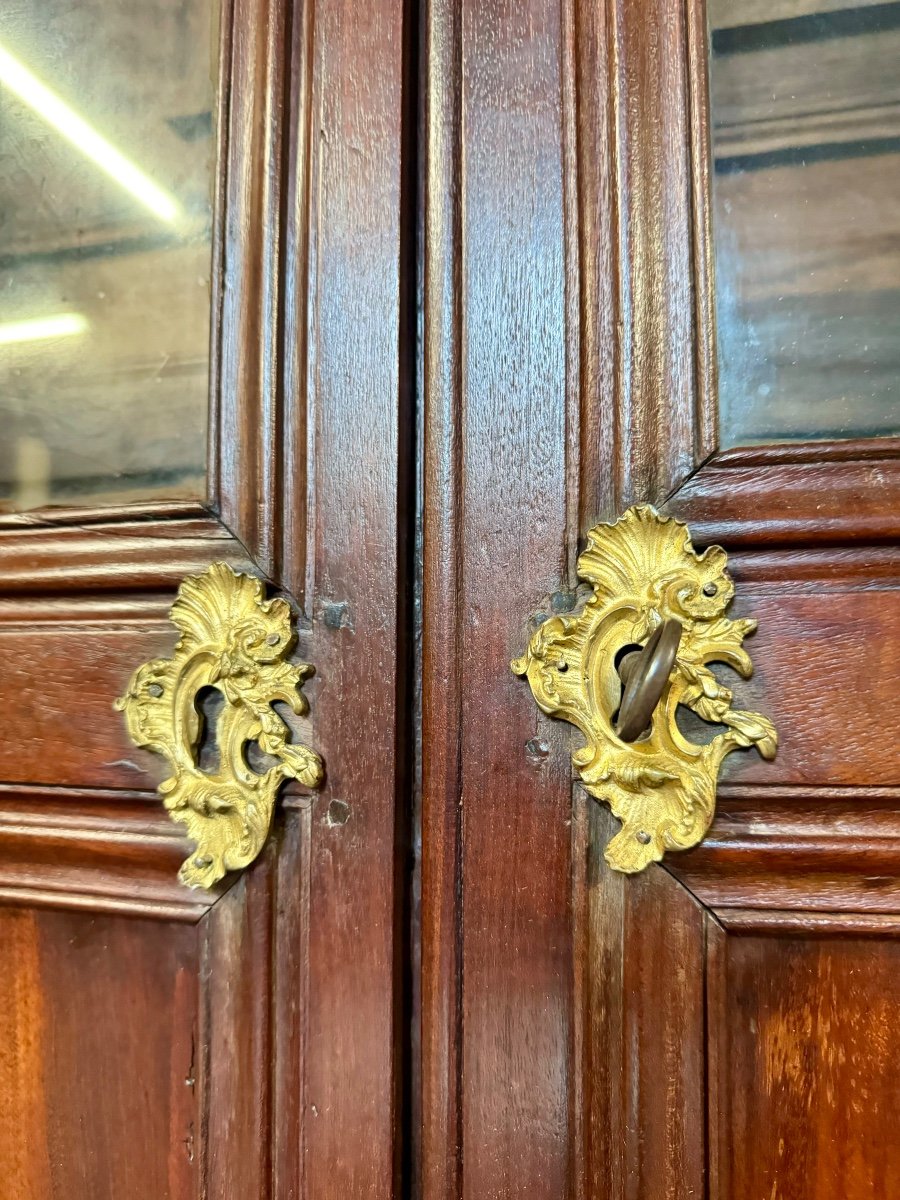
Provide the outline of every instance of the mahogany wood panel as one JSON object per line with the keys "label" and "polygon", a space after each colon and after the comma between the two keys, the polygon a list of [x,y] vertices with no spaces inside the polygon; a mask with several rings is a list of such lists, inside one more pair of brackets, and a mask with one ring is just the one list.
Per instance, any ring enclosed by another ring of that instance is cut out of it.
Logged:
{"label": "mahogany wood panel", "polygon": [[158,795],[109,791],[93,793],[72,789],[55,789],[0,784],[0,902],[23,903],[26,892],[31,903],[112,911],[144,913],[195,922],[224,889],[209,894],[192,891],[178,883],[177,871],[191,847],[161,807]]}
{"label": "mahogany wood panel", "polygon": [[860,441],[777,445],[731,450],[720,453],[691,478],[667,503],[664,510],[688,522],[698,546],[720,540],[728,550],[735,546],[805,545],[823,543],[898,541],[900,534],[900,445],[895,438]]}
{"label": "mahogany wood panel", "polygon": [[900,944],[896,941],[746,937],[725,937],[718,942],[710,967],[710,1034],[712,1061],[709,1112],[713,1159],[710,1200],[781,1196],[795,1200],[869,1200],[900,1192],[900,1168],[894,1126],[900,1099],[900,1084],[891,1049],[900,1034]]}
{"label": "mahogany wood panel", "polygon": [[[170,599],[91,602],[43,599],[5,604],[0,601],[0,672],[4,681],[6,737],[0,745],[0,778],[6,782],[71,787],[152,791],[167,776],[167,764],[160,756],[134,746],[127,734],[124,721],[112,705],[124,692],[135,668],[152,657],[171,655],[179,634],[167,617]],[[307,661],[312,654],[308,634],[301,632],[294,656]],[[311,738],[310,718],[290,718],[301,740]]]}
{"label": "mahogany wood panel", "polygon": [[[708,107],[705,103],[706,22],[702,4],[671,0],[618,0],[605,4],[569,4],[573,63],[565,86],[573,88],[573,130],[566,131],[576,158],[577,200],[570,200],[565,215],[568,237],[577,243],[580,260],[580,307],[573,305],[569,338],[581,339],[580,453],[581,531],[600,518],[614,517],[631,502],[661,502],[715,447],[716,419],[709,221]],[[579,431],[568,432],[573,445]]]}
{"label": "mahogany wood panel", "polygon": [[[556,1194],[596,1200],[764,1195],[756,1175],[730,1190],[706,1134],[710,1020],[721,1021],[718,1040],[747,1038],[740,1008],[721,1009],[705,977],[707,954],[717,963],[734,933],[826,945],[836,937],[864,939],[876,958],[896,934],[896,818],[900,763],[887,730],[898,697],[897,444],[889,441],[761,447],[717,455],[704,7],[701,3],[508,4],[431,0],[425,11],[424,109],[422,827],[422,1192],[425,1199]],[[586,529],[634,501],[666,502],[668,511],[690,522],[699,546],[721,539],[733,557],[738,614],[758,616],[753,681],[735,683],[737,705],[773,714],[782,739],[774,765],[747,754],[730,759],[722,810],[706,845],[632,880],[611,876],[599,860],[612,820],[566,785],[575,736],[538,716],[502,672],[536,620],[575,603],[574,559]],[[746,1128],[746,1159],[767,1130]]]}
{"label": "mahogany wood panel", "polygon": [[509,672],[509,658],[526,644],[528,612],[558,590],[565,567],[569,457],[567,442],[566,266],[563,224],[565,177],[561,148],[560,8],[543,0],[514,5],[491,0],[463,3],[436,0],[426,7],[425,273],[422,903],[422,1193],[426,1200],[527,1195],[535,1200],[565,1195],[570,1168],[569,1049],[572,1037],[569,787],[566,756],[549,752],[561,734],[540,720],[527,689]]}
{"label": "mahogany wood panel", "polygon": [[690,852],[668,856],[666,867],[704,904],[713,909],[721,922],[729,924],[728,909],[772,910],[784,921],[786,911],[900,913],[900,788],[777,786],[727,783],[720,786],[715,823],[702,844]]}
{"label": "mahogany wood panel", "polygon": [[706,1144],[704,1123],[696,1118],[705,1101],[705,1026],[704,963],[708,917],[694,898],[658,866],[630,879],[612,872],[602,860],[601,849],[618,825],[609,813],[584,795],[581,802],[589,804],[589,922],[586,952],[588,1023],[585,1081],[585,1180],[577,1195],[634,1200],[665,1200],[705,1195]]}
{"label": "mahogany wood panel", "polygon": [[[424,119],[423,514],[421,1044],[423,1197],[597,1195],[613,1184],[605,1149],[588,1149],[621,1097],[624,1080],[609,1075],[602,1110],[591,1096],[589,1002],[597,954],[608,953],[587,940],[589,897],[584,821],[571,830],[570,736],[536,712],[529,694],[506,672],[535,620],[574,604],[574,560],[585,528],[633,500],[662,500],[714,447],[714,425],[703,89],[704,27],[701,7],[668,1],[598,5],[432,0],[425,8]],[[644,1103],[665,1140],[655,1161],[694,1170],[697,1130],[661,1115],[647,1075]],[[703,914],[675,883],[659,877],[689,912],[682,946],[694,956],[688,928],[703,932]],[[646,1165],[619,1162],[616,1187],[650,1186]],[[684,1092],[699,1104],[702,1093],[688,1066]]]}
{"label": "mahogany wood panel", "polygon": [[272,1169],[271,1149],[274,1125],[270,1080],[274,1062],[271,1011],[274,894],[273,847],[269,843],[252,871],[242,875],[222,900],[212,908],[202,925],[202,1012],[198,1034],[199,1059],[198,1086],[201,1097],[203,1138],[199,1153],[204,1193],[213,1196],[247,1196],[266,1200],[285,1191],[276,1192]]}
{"label": "mahogany wood panel", "polygon": [[0,1083],[4,1112],[0,1127],[0,1191],[17,1200],[67,1200],[87,1196],[101,1200],[193,1200],[198,1194],[199,1111],[194,1083],[198,968],[198,943],[196,927],[88,913],[1,909],[0,914],[0,1045]]}
{"label": "mahogany wood panel", "polygon": [[294,481],[286,494],[285,539],[306,533],[305,560],[295,546],[280,567],[286,583],[303,601],[312,626],[307,652],[317,671],[306,689],[312,709],[311,741],[324,757],[327,778],[312,810],[309,852],[309,930],[304,963],[310,1004],[303,1031],[302,1144],[303,1195],[388,1200],[404,1188],[404,1133],[406,899],[410,845],[409,750],[411,652],[408,635],[412,572],[408,542],[415,505],[411,489],[414,422],[411,406],[412,361],[409,258],[414,236],[411,207],[415,182],[407,159],[416,118],[406,87],[412,32],[404,5],[392,0],[320,0],[295,12],[291,38],[309,73],[292,85],[303,102],[295,114],[289,159],[292,245],[285,296],[290,329],[284,366],[286,477]]}
{"label": "mahogany wood panel", "polygon": [[309,927],[311,811],[307,808],[277,815],[275,833],[257,863],[215,904],[199,926],[201,942],[201,991],[197,1046],[197,1080],[203,1136],[198,1148],[203,1197],[247,1196],[264,1200],[281,1200],[310,1195],[309,1182],[322,1168],[310,1160],[307,1122],[319,1115],[306,1087],[306,1061],[310,1053]]}
{"label": "mahogany wood panel", "polygon": [[136,749],[128,738],[121,715],[113,710],[114,699],[123,694],[133,669],[151,657],[172,654],[178,631],[161,621],[108,623],[99,620],[91,624],[47,623],[0,624],[0,676],[3,680],[5,737],[0,744],[0,776],[5,782],[152,790],[165,777],[166,763],[158,756]]}
{"label": "mahogany wood panel", "polygon": [[187,574],[202,572],[214,561],[228,561],[237,571],[250,565],[244,549],[220,522],[197,504],[178,505],[131,506],[120,510],[46,510],[0,517],[0,595],[106,594],[157,591],[173,592]]}
{"label": "mahogany wood panel", "polygon": [[[83,1149],[111,1182],[89,1186],[83,1195],[293,1198],[332,1195],[388,1199],[407,1187],[403,1144],[408,813],[409,637],[413,442],[411,269],[415,243],[411,5],[379,0],[361,7],[346,0],[234,0],[223,5],[214,263],[209,509],[181,503],[99,510],[48,510],[0,520],[0,699],[5,717],[0,799],[0,922],[15,904],[31,906],[28,920],[121,921],[134,938],[110,993],[115,1015],[101,1011],[112,1049],[143,1035],[142,966],[143,913],[172,920],[158,937],[201,938],[189,972],[195,1057],[186,1061],[177,1086],[191,1108],[192,1132],[168,1117],[168,1098],[140,1077],[101,1056],[81,1064],[83,1087],[99,1093],[83,1111],[73,1090],[58,1100],[63,1128],[83,1119]],[[165,613],[182,578],[219,559],[268,577],[298,602],[302,657],[316,665],[304,738],[324,755],[328,778],[316,805],[289,795],[263,860],[212,897],[186,896],[175,877],[183,845],[151,792],[165,764],[128,744],[121,716],[111,708],[137,664],[175,645]],[[154,1110],[113,1147],[101,1089],[107,1071]],[[21,984],[34,1005],[65,987],[74,1012],[84,1021],[81,976],[54,975],[51,966]],[[151,1151],[163,1165],[193,1158],[189,1184],[167,1183],[155,1166],[136,1187],[118,1163],[127,1149],[138,1171]],[[25,1200],[83,1194],[40,1175],[21,1184]],[[163,1063],[182,1041],[154,1025],[145,1047]],[[52,1077],[55,1067],[35,1045],[31,1064]]]}
{"label": "mahogany wood panel", "polygon": [[847,592],[829,588],[820,594],[802,593],[754,582],[741,587],[732,610],[737,615],[751,615],[759,620],[759,630],[748,643],[754,666],[753,678],[745,682],[724,669],[722,677],[734,683],[736,707],[765,711],[775,722],[779,735],[779,750],[774,764],[767,764],[756,754],[733,755],[723,771],[724,778],[767,785],[790,783],[827,785],[890,786],[900,784],[900,749],[889,736],[879,738],[879,732],[891,728],[897,701],[897,681],[900,664],[900,592],[888,588],[851,587]]}

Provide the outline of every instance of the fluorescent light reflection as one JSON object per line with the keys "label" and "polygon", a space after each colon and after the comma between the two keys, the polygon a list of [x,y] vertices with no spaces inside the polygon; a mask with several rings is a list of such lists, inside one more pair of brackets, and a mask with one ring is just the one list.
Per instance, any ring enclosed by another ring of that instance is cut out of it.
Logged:
{"label": "fluorescent light reflection", "polygon": [[181,214],[177,202],[129,160],[0,44],[0,81],[102,170],[156,216],[170,224]]}
{"label": "fluorescent light reflection", "polygon": [[0,346],[75,336],[85,333],[89,327],[89,322],[84,315],[77,313],[62,313],[45,317],[0,324]]}

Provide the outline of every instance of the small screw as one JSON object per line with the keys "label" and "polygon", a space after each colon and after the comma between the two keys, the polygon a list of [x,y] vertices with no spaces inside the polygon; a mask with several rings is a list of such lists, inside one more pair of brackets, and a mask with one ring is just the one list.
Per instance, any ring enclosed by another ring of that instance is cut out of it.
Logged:
{"label": "small screw", "polygon": [[571,612],[575,606],[576,600],[576,596],[574,592],[564,591],[560,591],[553,594],[550,598],[550,604],[551,610],[555,613]]}
{"label": "small screw", "polygon": [[533,765],[539,765],[548,758],[550,751],[549,745],[544,739],[535,737],[528,740],[525,744],[525,748],[526,756]]}
{"label": "small screw", "polygon": [[641,843],[646,845],[650,843],[652,839],[650,834],[645,831],[639,831],[636,836],[637,840]]}
{"label": "small screw", "polygon": [[702,593],[708,597],[715,596],[718,589],[716,583],[709,582],[703,586]]}
{"label": "small screw", "polygon": [[280,635],[273,632],[266,637],[266,643],[271,646],[274,646],[278,644],[280,640]]}
{"label": "small screw", "polygon": [[349,804],[342,800],[338,799],[333,799],[329,804],[326,815],[326,822],[331,828],[342,826],[349,820],[351,813],[351,808]]}
{"label": "small screw", "polygon": [[557,668],[560,673],[565,673],[569,669],[568,664],[565,660],[560,660],[557,664]]}
{"label": "small screw", "polygon": [[148,693],[157,699],[163,695],[163,689],[161,685],[157,683],[150,683],[147,688]]}

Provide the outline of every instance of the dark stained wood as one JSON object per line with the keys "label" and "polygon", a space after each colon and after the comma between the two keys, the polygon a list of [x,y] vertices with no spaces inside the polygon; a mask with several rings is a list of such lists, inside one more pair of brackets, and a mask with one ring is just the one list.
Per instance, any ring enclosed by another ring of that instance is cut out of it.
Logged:
{"label": "dark stained wood", "polygon": [[[431,2],[424,7],[423,119],[424,123],[423,170],[424,209],[423,264],[422,498],[421,712],[421,840],[419,936],[420,971],[419,1092],[419,1184],[423,1200],[459,1197],[462,1179],[460,1111],[461,1101],[461,958],[459,869],[462,816],[460,807],[463,676],[458,656],[458,637],[462,611],[459,574],[461,550],[461,443],[456,406],[461,377],[460,234],[458,215],[461,144],[459,68],[461,5]],[[439,696],[434,696],[434,679],[443,681]]]}
{"label": "dark stained wood", "polygon": [[689,523],[698,546],[720,540],[729,550],[732,546],[811,545],[822,543],[897,541],[900,534],[900,442],[886,438],[855,442],[765,446],[723,452],[702,468],[666,505],[664,509]]}
{"label": "dark stained wood", "polygon": [[[865,578],[850,581],[843,590],[835,586],[821,593],[800,593],[756,581],[741,587],[733,610],[736,615],[751,615],[759,620],[759,630],[747,644],[754,663],[754,676],[747,682],[723,668],[735,693],[735,708],[764,709],[775,722],[780,734],[779,755],[771,767],[755,754],[734,755],[724,769],[724,778],[767,785],[780,784],[890,786],[900,784],[900,750],[888,736],[879,742],[877,731],[889,725],[897,700],[900,627],[900,610],[896,591],[889,587],[865,587]],[[829,693],[822,697],[822,679],[829,680]]]}
{"label": "dark stained wood", "polygon": [[[899,1190],[893,1129],[900,887],[900,757],[891,735],[900,640],[897,441],[772,446],[716,454],[705,13],[699,1],[426,0],[418,65],[415,6],[390,0],[235,0],[224,6],[215,245],[211,479],[207,506],[180,503],[0,516],[0,955],[0,1096],[13,1098],[14,1121],[0,1121],[0,1170],[15,1200],[131,1198],[527,1200],[870,1200]],[[774,714],[783,741],[774,765],[747,753],[728,760],[718,817],[705,844],[631,879],[611,874],[601,854],[616,822],[571,782],[577,733],[542,716],[508,666],[540,619],[576,604],[574,562],[585,530],[631,502],[664,501],[692,524],[697,544],[724,540],[739,588],[734,613],[758,616],[753,680],[736,683],[736,703]],[[328,778],[319,796],[289,792],[261,861],[210,897],[186,893],[174,876],[185,847],[152,792],[165,767],[131,746],[111,705],[137,664],[175,644],[165,615],[180,578],[220,558],[267,577],[297,604],[301,656],[316,664],[302,736],[324,754]],[[421,680],[421,911],[411,914],[414,683]],[[412,412],[414,238],[421,238],[421,414]],[[420,651],[412,660],[413,575],[421,569]],[[421,114],[421,213],[415,211],[415,128]],[[419,504],[421,565],[410,547]]]}
{"label": "dark stained wood", "polygon": [[565,1194],[570,1171],[569,1049],[573,1038],[568,917],[571,848],[568,765],[539,744],[529,755],[530,737],[558,743],[560,730],[543,731],[528,694],[509,671],[508,660],[525,642],[527,613],[512,598],[531,595],[535,606],[559,588],[567,565],[559,531],[567,526],[567,360],[564,341],[567,269],[561,223],[565,183],[560,141],[563,118],[559,78],[560,8],[536,0],[525,5],[432,3],[427,10],[424,463],[422,998],[422,1191],[425,1198]]}
{"label": "dark stained wood", "polygon": [[0,518],[0,595],[97,593],[173,592],[186,575],[201,572],[214,561],[227,561],[237,570],[251,567],[245,551],[219,522],[199,505],[187,504],[105,510],[51,510],[11,515]]}
{"label": "dark stained wood", "polygon": [[275,867],[275,919],[272,969],[272,1037],[273,1043],[272,1110],[275,1115],[271,1132],[271,1156],[276,1198],[308,1196],[309,1158],[305,1132],[310,1110],[303,1068],[309,1053],[309,978],[310,856],[312,837],[312,805],[297,812],[286,812],[276,828],[277,852]]}
{"label": "dark stained wood", "polygon": [[890,1118],[900,1102],[900,1086],[890,1050],[900,1031],[900,946],[896,941],[875,942],[848,938],[809,941],[798,938],[727,937],[719,945],[710,969],[710,1033],[715,1065],[710,1094],[710,1114],[715,1126],[713,1198],[783,1195],[794,1200],[867,1200],[894,1195],[900,1187],[900,1164]]}
{"label": "dark stained wood", "polygon": [[0,1125],[0,1161],[4,1194],[19,1200],[67,1200],[78,1195],[110,1200],[120,1195],[142,1200],[190,1200],[198,1195],[199,1108],[192,1081],[197,1030],[198,941],[196,927],[92,913],[40,911],[6,908],[0,910],[0,1027],[4,1049],[0,1057],[0,1087],[4,1102],[4,1118]]}
{"label": "dark stained wood", "polygon": [[706,930],[711,921],[697,901],[661,868],[653,868],[634,880],[613,873],[602,860],[600,849],[615,830],[616,821],[591,800],[591,846],[589,867],[590,924],[587,956],[589,1020],[587,1050],[588,1123],[586,1196],[646,1200],[704,1195],[706,1171],[705,1128],[696,1118],[704,1103],[705,1017],[704,969]]}
{"label": "dark stained wood", "polygon": [[63,907],[76,906],[106,911],[145,913],[194,922],[208,909],[222,889],[210,894],[194,893],[177,882],[177,870],[191,847],[161,809],[155,794],[29,787],[0,785],[0,902],[23,903],[22,893],[27,891],[32,902]]}
{"label": "dark stained wood", "polygon": [[671,0],[616,0],[608,4],[574,5],[579,224],[568,236],[577,238],[581,259],[581,324],[568,332],[582,344],[581,417],[581,509],[583,529],[637,501],[661,502],[715,448],[715,376],[708,221],[708,130],[704,92],[706,40],[702,5]]}
{"label": "dark stained wood", "polygon": [[[0,696],[5,718],[0,784],[0,941],[8,914],[22,910],[25,932],[9,950],[20,972],[0,993],[0,1021],[26,1039],[20,1060],[0,1055],[0,1089],[24,1114],[0,1131],[0,1166],[17,1200],[76,1196],[285,1200],[331,1195],[388,1200],[408,1188],[403,1135],[408,1014],[405,1005],[410,681],[409,624],[413,462],[411,300],[414,235],[412,6],[381,0],[361,8],[344,0],[230,0],[223,8],[214,265],[209,498],[205,505],[157,502],[106,509],[51,509],[0,518]],[[306,691],[313,707],[297,733],[324,755],[328,781],[315,802],[291,788],[260,863],[208,896],[186,892],[175,876],[186,847],[152,791],[166,770],[161,760],[131,746],[112,704],[140,663],[175,646],[166,614],[180,580],[219,559],[267,578],[296,602],[300,637],[297,654],[318,668]],[[78,944],[32,970],[38,929],[115,930],[117,955],[89,980],[73,960]],[[63,1076],[28,1022],[65,998],[79,1087]],[[162,996],[174,952],[183,946],[177,1006]],[[33,1078],[57,1088],[50,1108]]]}
{"label": "dark stained wood", "polygon": [[424,525],[422,865],[422,1195],[428,1200],[467,1196],[565,1195],[570,1171],[569,1048],[573,1037],[568,914],[570,879],[569,785],[566,758],[539,746],[530,757],[529,738],[559,745],[560,730],[545,729],[526,690],[509,672],[509,658],[525,644],[528,611],[559,590],[566,565],[560,530],[567,526],[567,452],[566,262],[562,223],[564,189],[559,7],[539,0],[516,6],[489,1],[462,5],[436,0],[426,8],[424,395]]}
{"label": "dark stained wood", "polygon": [[151,790],[165,777],[166,764],[160,757],[134,748],[112,703],[125,691],[132,669],[153,656],[172,654],[178,632],[162,619],[104,622],[101,616],[86,624],[55,621],[43,625],[32,619],[22,625],[0,624],[0,670],[9,699],[5,706],[5,736],[0,745],[0,778],[12,783]]}
{"label": "dark stained wood", "polygon": [[[306,529],[305,563],[295,551],[283,564],[313,623],[308,652],[317,672],[306,688],[314,718],[310,737],[326,762],[327,778],[311,818],[307,980],[311,1002],[303,1036],[303,1187],[309,1197],[394,1198],[402,1188],[406,1019],[404,1015],[407,865],[411,841],[408,731],[412,682],[408,627],[412,580],[408,545],[414,508],[410,487],[414,423],[409,404],[412,363],[402,274],[414,228],[406,224],[412,199],[404,158],[416,121],[403,85],[409,30],[403,5],[387,0],[360,5],[350,0],[318,0],[309,16],[293,25],[298,54],[304,46],[314,73],[301,86],[305,105],[297,114],[290,173],[310,254],[295,264],[293,336],[304,366],[296,381],[298,400],[286,412],[288,471],[296,483],[309,480],[309,505],[302,523],[297,492],[284,518],[287,539]],[[302,421],[296,405],[305,393],[307,409]]]}
{"label": "dark stained wood", "polygon": [[271,1154],[274,1120],[271,1091],[273,1063],[272,992],[274,913],[273,844],[268,844],[253,872],[244,874],[204,920],[201,930],[203,995],[198,1040],[199,1054],[197,1087],[201,1100],[202,1141],[198,1151],[204,1192],[210,1196],[241,1195],[268,1200],[275,1196]]}

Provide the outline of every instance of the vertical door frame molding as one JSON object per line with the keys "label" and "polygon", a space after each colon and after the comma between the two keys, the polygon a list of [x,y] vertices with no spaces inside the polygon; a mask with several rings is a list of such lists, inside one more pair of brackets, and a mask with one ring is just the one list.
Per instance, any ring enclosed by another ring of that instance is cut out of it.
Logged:
{"label": "vertical door frame molding", "polygon": [[[208,488],[206,501],[49,510],[0,516],[0,633],[13,637],[39,623],[69,648],[69,674],[92,679],[90,701],[111,727],[57,768],[51,784],[24,782],[0,788],[0,901],[197,923],[201,981],[197,1023],[198,1185],[203,1195],[237,1194],[272,1199],[330,1194],[388,1200],[397,1194],[402,1166],[406,1043],[408,803],[409,488],[414,450],[406,294],[411,238],[409,5],[385,0],[223,0],[221,23],[213,261]],[[216,561],[262,576],[293,599],[300,611],[298,656],[316,665],[306,739],[322,753],[329,777],[318,798],[289,786],[272,839],[252,868],[210,896],[198,897],[176,883],[177,857],[188,849],[158,806],[154,757],[126,745],[112,704],[147,651],[172,650],[164,619],[180,581]],[[47,666],[25,636],[22,668],[41,686]],[[80,702],[63,674],[60,705]],[[40,757],[33,754],[21,768],[42,780]]]}

